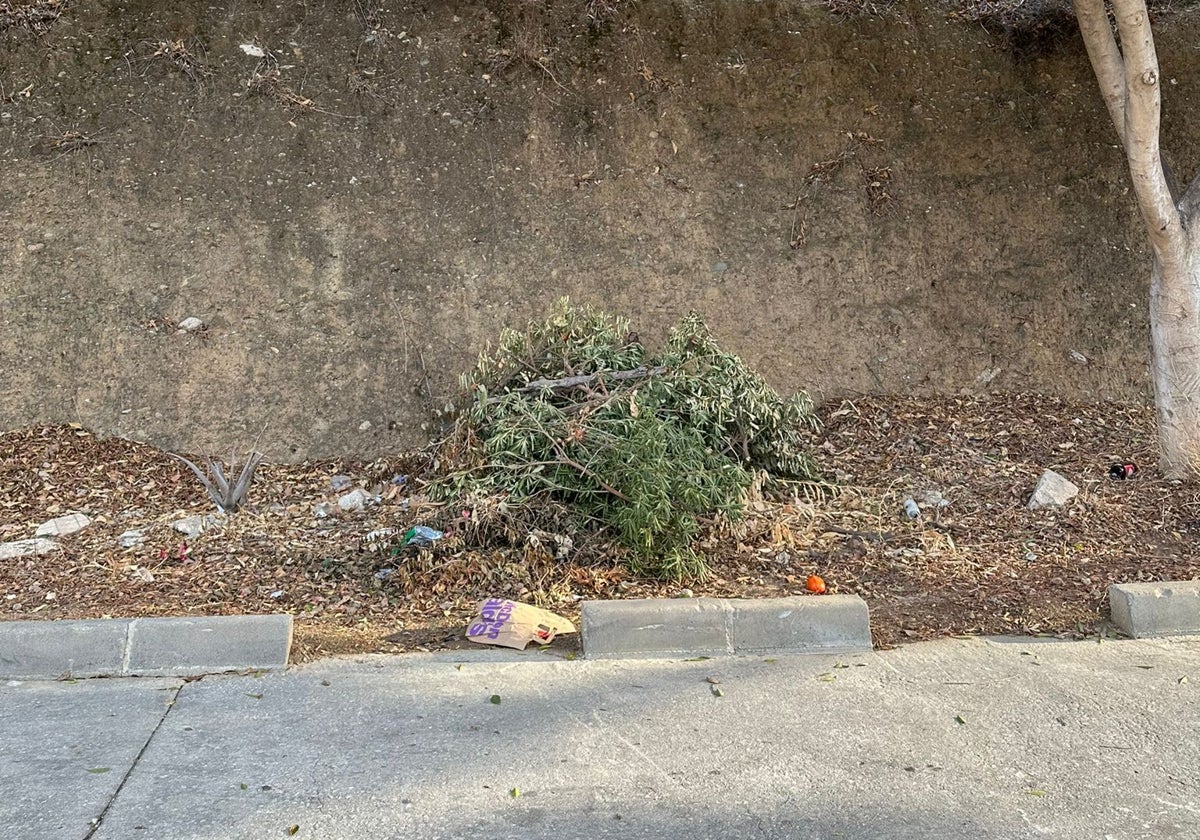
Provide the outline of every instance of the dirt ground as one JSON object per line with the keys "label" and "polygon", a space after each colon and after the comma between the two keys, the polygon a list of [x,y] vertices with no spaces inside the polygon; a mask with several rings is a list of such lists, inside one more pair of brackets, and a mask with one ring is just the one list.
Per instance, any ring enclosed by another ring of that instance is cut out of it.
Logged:
{"label": "dirt ground", "polygon": [[[1081,46],[1068,38],[1052,50],[1007,54],[987,27],[955,16],[953,3],[858,4],[887,14],[852,14],[855,3],[747,2],[529,2],[522,0],[245,4],[22,0],[3,7],[42,10],[41,18],[0,17],[0,428],[69,422],[179,450],[259,446],[275,462],[346,456],[368,459],[421,444],[455,387],[455,377],[502,325],[520,326],[564,293],[630,315],[651,343],[687,310],[698,309],[726,343],[785,392],[803,387],[826,399],[868,393],[1044,392],[1074,399],[1144,399],[1148,258],[1122,159]],[[1200,155],[1200,134],[1183,105],[1197,98],[1196,22],[1181,13],[1158,31],[1166,91],[1164,139],[1183,173]],[[200,332],[176,329],[189,316],[205,322]]]}
{"label": "dirt ground", "polygon": [[[1106,633],[1106,589],[1111,583],[1200,577],[1200,496],[1196,487],[1163,480],[1155,473],[1150,411],[1120,403],[1079,404],[1033,395],[1007,394],[983,398],[873,398],[824,406],[825,429],[812,443],[835,489],[821,499],[753,497],[742,522],[710,522],[701,543],[713,570],[708,580],[678,583],[639,579],[621,569],[618,552],[600,538],[532,531],[500,538],[501,529],[477,529],[496,508],[444,509],[421,498],[420,458],[362,463],[339,461],[264,466],[251,491],[251,505],[192,539],[171,529],[177,518],[215,512],[192,475],[158,449],[65,426],[36,427],[0,435],[1,541],[31,537],[38,522],[69,511],[85,512],[94,524],[60,540],[61,550],[0,563],[0,620],[291,611],[297,618],[297,656],[439,648],[466,644],[461,636],[479,599],[498,595],[533,602],[577,619],[579,599],[693,595],[758,596],[804,594],[808,575],[823,576],[831,592],[860,594],[870,605],[875,642],[882,646],[948,635],[1011,633],[1080,637]],[[1063,509],[1026,510],[1032,486],[1045,468],[1054,468],[1079,485],[1079,495]],[[406,529],[421,522],[448,530],[431,551],[400,547],[379,529]],[[362,512],[340,513],[332,478],[340,475],[380,497]],[[1109,477],[1109,465],[1127,460],[1142,466],[1130,480]],[[144,532],[144,544],[122,549],[117,537],[132,528]],[[908,520],[902,503],[911,496],[924,505],[920,518]],[[572,550],[555,560],[563,536],[572,536]],[[325,518],[314,515],[318,504],[333,508]]]}

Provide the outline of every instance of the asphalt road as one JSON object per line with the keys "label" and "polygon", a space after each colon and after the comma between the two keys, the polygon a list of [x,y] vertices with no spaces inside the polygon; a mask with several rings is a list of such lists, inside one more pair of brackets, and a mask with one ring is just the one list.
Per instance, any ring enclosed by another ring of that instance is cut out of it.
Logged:
{"label": "asphalt road", "polygon": [[1153,641],[951,640],[868,654],[761,659],[574,661],[480,649],[433,656],[369,657],[316,663],[269,675],[208,677],[200,680],[128,679],[0,684],[0,825],[13,840],[163,840],[433,838],[789,838],[1009,840],[1044,838],[1200,838],[1200,638]]}

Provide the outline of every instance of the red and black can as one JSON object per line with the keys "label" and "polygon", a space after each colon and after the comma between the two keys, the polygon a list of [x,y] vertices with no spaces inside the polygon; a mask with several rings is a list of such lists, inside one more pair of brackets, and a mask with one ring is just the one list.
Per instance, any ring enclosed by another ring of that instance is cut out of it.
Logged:
{"label": "red and black can", "polygon": [[1110,476],[1115,479],[1124,480],[1131,478],[1137,471],[1137,465],[1131,462],[1124,462],[1120,463],[1113,463],[1108,470]]}

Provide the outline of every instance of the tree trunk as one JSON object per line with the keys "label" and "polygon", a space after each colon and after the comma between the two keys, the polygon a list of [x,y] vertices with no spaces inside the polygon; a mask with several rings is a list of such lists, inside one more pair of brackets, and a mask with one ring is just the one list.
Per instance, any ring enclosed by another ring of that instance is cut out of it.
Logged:
{"label": "tree trunk", "polygon": [[1183,248],[1183,261],[1167,265],[1155,255],[1151,277],[1150,310],[1152,342],[1152,368],[1157,416],[1160,468],[1170,477],[1187,478],[1200,476],[1200,250],[1191,240]]}
{"label": "tree trunk", "polygon": [[1161,100],[1159,68],[1145,0],[1111,0],[1120,40],[1118,45],[1103,0],[1075,0],[1074,5],[1087,50],[1110,116],[1126,154],[1135,196],[1145,225],[1153,256],[1149,312],[1151,323],[1151,363],[1157,412],[1160,467],[1169,477],[1200,478],[1200,241],[1189,228],[1200,206],[1200,177],[1181,195],[1164,168],[1159,143]]}

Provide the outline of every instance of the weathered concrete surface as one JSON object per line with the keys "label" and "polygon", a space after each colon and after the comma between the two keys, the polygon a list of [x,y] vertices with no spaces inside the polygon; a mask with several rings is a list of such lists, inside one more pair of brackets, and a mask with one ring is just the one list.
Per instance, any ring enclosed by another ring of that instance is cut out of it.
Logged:
{"label": "weathered concrete surface", "polygon": [[177,680],[86,680],[74,682],[29,682],[7,681],[0,684],[0,835],[13,840],[80,840],[114,795],[167,710],[181,682]]}
{"label": "weathered concrete surface", "polygon": [[[656,837],[888,840],[1020,840],[1047,836],[1067,839],[1200,837],[1200,742],[1187,734],[1200,729],[1200,638],[1096,643],[952,640],[875,653],[769,659],[574,661],[495,651],[319,663],[256,679],[243,676],[210,677],[186,685],[94,835],[96,840],[230,840],[295,835],[336,840],[369,837],[603,838]],[[54,753],[38,768],[46,804],[70,801],[80,784],[70,755]],[[0,731],[0,755],[33,755],[52,734],[32,711]],[[71,718],[82,733],[94,721],[111,723],[109,708],[79,706]],[[6,821],[11,836],[38,838],[29,812],[28,808]],[[70,705],[81,686],[50,684],[37,689]],[[135,695],[144,680],[105,683]],[[77,829],[55,837],[82,837],[88,814],[77,815]]]}
{"label": "weathered concrete surface", "polygon": [[799,597],[764,599],[636,599],[613,601],[590,601],[582,604],[581,634],[585,655],[590,658],[610,658],[664,655],[710,656],[735,653],[774,652],[784,653],[864,651],[872,648],[867,604],[859,596],[833,595],[820,597]]}
{"label": "weathered concrete surface", "polygon": [[142,675],[198,675],[253,668],[286,668],[292,639],[292,616],[287,614],[182,618],[134,619],[130,625],[128,658],[123,673]]}
{"label": "weathered concrete surface", "polygon": [[0,622],[0,678],[53,679],[66,674],[76,678],[107,676],[191,676],[237,670],[286,668],[292,637],[292,617],[286,614],[213,617]]}
{"label": "weathered concrete surface", "polygon": [[39,679],[53,679],[65,674],[78,678],[121,674],[128,633],[128,622],[124,620],[78,620],[74,621],[32,621],[0,622],[0,678]]}
{"label": "weathered concrete surface", "polygon": [[1200,634],[1200,581],[1175,581],[1155,583],[1133,583],[1113,585],[1109,590],[1111,615],[1113,622],[1125,632],[1136,638],[1181,634]]}

